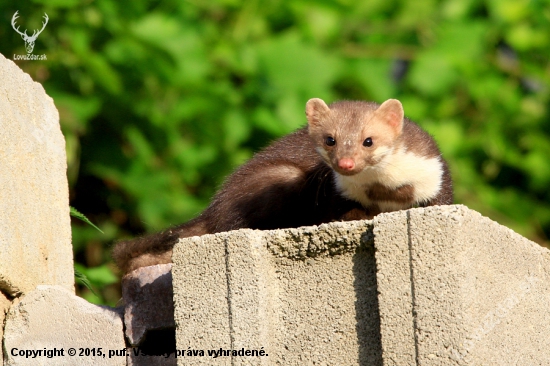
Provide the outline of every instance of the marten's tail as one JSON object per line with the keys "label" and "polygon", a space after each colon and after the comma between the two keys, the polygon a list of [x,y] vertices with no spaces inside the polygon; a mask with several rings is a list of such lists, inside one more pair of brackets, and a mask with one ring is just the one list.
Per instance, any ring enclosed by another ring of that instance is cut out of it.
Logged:
{"label": "marten's tail", "polygon": [[159,264],[171,263],[172,250],[179,238],[189,237],[208,233],[203,220],[199,217],[185,224],[153,234],[129,240],[121,241],[117,242],[112,251],[112,256],[117,266],[121,269],[123,273],[127,273],[141,267],[149,266]]}

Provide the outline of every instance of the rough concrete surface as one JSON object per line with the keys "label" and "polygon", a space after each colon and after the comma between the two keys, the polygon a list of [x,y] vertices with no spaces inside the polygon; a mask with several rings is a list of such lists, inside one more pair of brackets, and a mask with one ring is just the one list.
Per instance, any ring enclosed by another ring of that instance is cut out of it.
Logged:
{"label": "rough concrete surface", "polygon": [[[265,246],[262,246],[262,232],[248,230],[232,232],[226,239],[226,243],[238,241],[239,245],[226,245],[226,271],[228,288],[232,349],[265,349],[267,353],[269,349],[273,349],[270,337],[276,325],[277,315],[273,308],[275,295],[270,275],[272,266],[268,263],[269,256]],[[232,365],[247,364],[247,360],[239,357],[233,357]],[[256,364],[267,364],[267,358],[263,357],[258,359]]]}
{"label": "rough concrete surface", "polygon": [[13,296],[32,290],[39,284],[60,285],[74,292],[74,281],[68,191],[66,172],[65,142],[60,129],[58,113],[51,98],[47,96],[42,86],[35,82],[12,62],[0,54],[0,270],[0,291]]}
{"label": "rough concrete surface", "polygon": [[[228,233],[222,233],[217,235],[208,235],[183,239],[174,248],[172,273],[174,286],[174,293],[176,333],[176,343],[178,351],[203,351],[220,348],[231,348],[230,320],[228,302],[228,293],[225,252],[225,243]],[[211,364],[215,363],[211,357],[189,356],[182,356],[178,361],[178,365]],[[231,365],[230,358],[225,357],[217,359],[215,364]]]}
{"label": "rough concrete surface", "polygon": [[[550,365],[550,307],[550,251],[524,238],[505,227],[463,206],[443,206],[416,209],[377,216],[374,221],[375,240],[383,354],[385,365],[417,364],[425,365]],[[414,347],[410,347],[412,333]],[[412,309],[405,306],[408,300]]]}
{"label": "rough concrete surface", "polygon": [[338,223],[298,229],[280,230],[266,233],[265,238],[268,249],[275,255],[271,261],[276,276],[273,284],[278,291],[277,302],[278,321],[272,336],[276,341],[275,356],[270,360],[271,364],[298,365],[304,364],[347,365],[381,365],[379,323],[371,221],[360,222]]}
{"label": "rough concrete surface", "polygon": [[[37,289],[20,298],[18,303],[13,305],[7,314],[4,332],[4,365],[126,365],[126,356],[122,355],[108,358],[109,350],[124,350],[125,346],[123,331],[122,318],[114,309],[94,305],[72,294],[72,292],[61,286],[38,286]],[[33,358],[18,355],[19,351],[29,350],[58,350],[63,349],[63,356],[59,355],[50,358],[41,356]],[[86,348],[98,350],[99,347],[106,356],[79,356],[82,348],[84,353]],[[74,348],[77,352],[75,356],[68,356],[69,348]],[[13,357],[12,352],[17,355]]]}
{"label": "rough concrete surface", "polygon": [[[312,364],[345,365],[349,364],[380,365],[381,361],[372,231],[371,222],[348,222],[307,228],[267,231],[242,230],[199,237],[183,239],[176,245],[173,258],[174,294],[177,330],[176,334],[178,350],[196,349],[205,351],[205,357],[179,357],[178,365],[202,364],[244,364],[265,365],[274,364],[295,365]],[[209,357],[207,351],[221,348],[228,350],[263,350],[267,355],[262,357],[242,356]]]}
{"label": "rough concrete surface", "polygon": [[389,214],[378,215],[374,220],[375,252],[377,275],[377,288],[380,293],[378,297],[380,316],[381,345],[386,365],[416,365],[416,359],[413,312],[411,275],[408,231],[407,224],[407,211],[400,211]]}

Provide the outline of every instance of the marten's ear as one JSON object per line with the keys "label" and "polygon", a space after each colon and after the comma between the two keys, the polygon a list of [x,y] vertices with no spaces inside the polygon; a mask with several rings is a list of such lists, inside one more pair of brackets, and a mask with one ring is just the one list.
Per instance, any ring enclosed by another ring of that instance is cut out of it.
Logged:
{"label": "marten's ear", "polygon": [[309,100],[306,104],[306,114],[309,125],[319,125],[320,121],[323,116],[330,112],[330,110],[326,103],[322,99],[314,98]]}
{"label": "marten's ear", "polygon": [[396,134],[402,133],[401,132],[403,125],[404,114],[403,107],[400,101],[395,99],[388,99],[376,110],[375,114],[377,118],[382,120],[386,124],[393,129]]}

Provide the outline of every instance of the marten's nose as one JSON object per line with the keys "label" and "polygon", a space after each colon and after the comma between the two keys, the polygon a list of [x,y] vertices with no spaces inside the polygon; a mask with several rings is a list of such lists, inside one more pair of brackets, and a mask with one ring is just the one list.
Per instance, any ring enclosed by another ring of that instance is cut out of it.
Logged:
{"label": "marten's nose", "polygon": [[353,170],[355,166],[354,160],[350,158],[343,158],[338,161],[338,165],[340,169],[345,170]]}

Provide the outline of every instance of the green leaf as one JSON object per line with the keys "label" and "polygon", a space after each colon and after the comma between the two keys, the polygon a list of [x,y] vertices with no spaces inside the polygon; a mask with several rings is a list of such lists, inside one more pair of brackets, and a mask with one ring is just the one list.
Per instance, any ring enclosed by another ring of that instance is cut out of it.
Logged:
{"label": "green leaf", "polygon": [[91,291],[95,296],[99,297],[99,295],[94,290],[92,285],[87,277],[75,267],[74,270],[75,278],[77,283],[79,283],[83,285]]}
{"label": "green leaf", "polygon": [[87,223],[102,233],[104,232],[95,225],[84,215],[74,208],[75,207],[70,206],[70,215],[79,219]]}

